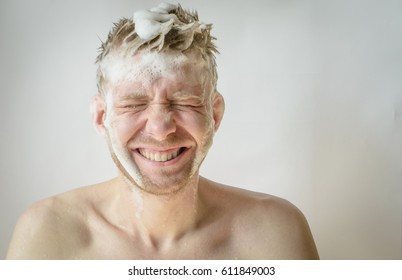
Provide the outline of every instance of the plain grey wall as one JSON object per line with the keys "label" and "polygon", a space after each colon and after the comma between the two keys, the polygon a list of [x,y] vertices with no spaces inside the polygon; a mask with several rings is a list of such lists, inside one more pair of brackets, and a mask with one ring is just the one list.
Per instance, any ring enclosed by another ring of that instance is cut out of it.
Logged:
{"label": "plain grey wall", "polygon": [[[226,99],[226,112],[221,129],[216,136],[215,143],[202,169],[203,176],[223,183],[284,197],[298,206],[308,217],[321,257],[325,259],[401,259],[402,111],[402,1],[394,0],[305,1],[301,0],[200,1],[182,0],[181,4],[187,8],[197,8],[202,21],[215,24],[214,31],[221,54],[217,57],[219,68],[219,89]],[[134,10],[153,7],[160,1],[109,0],[69,1],[34,0],[1,0],[0,5],[0,123],[1,185],[0,208],[0,256],[4,256],[17,218],[33,202],[76,187],[102,181],[114,176],[116,172],[103,140],[93,130],[89,115],[89,100],[96,92],[94,62],[101,39],[105,39],[114,21],[123,16],[130,17]]]}

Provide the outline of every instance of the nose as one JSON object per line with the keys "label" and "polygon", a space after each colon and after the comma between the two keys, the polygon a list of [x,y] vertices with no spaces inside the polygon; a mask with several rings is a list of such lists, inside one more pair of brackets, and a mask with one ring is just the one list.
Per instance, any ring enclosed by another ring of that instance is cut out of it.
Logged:
{"label": "nose", "polygon": [[148,113],[147,120],[145,128],[146,133],[153,137],[154,139],[159,140],[165,140],[168,136],[176,131],[176,125],[171,111],[168,104],[153,104],[148,107]]}

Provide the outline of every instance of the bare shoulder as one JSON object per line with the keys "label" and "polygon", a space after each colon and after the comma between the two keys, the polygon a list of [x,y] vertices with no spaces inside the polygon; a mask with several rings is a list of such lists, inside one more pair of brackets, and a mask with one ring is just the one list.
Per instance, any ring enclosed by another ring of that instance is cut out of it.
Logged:
{"label": "bare shoulder", "polygon": [[92,204],[88,202],[89,194],[97,186],[89,186],[80,188],[36,202],[23,213],[18,220],[16,225],[6,258],[9,259],[61,259],[70,258],[71,250],[78,247],[85,247],[89,241],[90,236],[86,226],[86,222],[89,208]]}
{"label": "bare shoulder", "polygon": [[215,190],[212,191],[214,199],[222,206],[227,214],[231,227],[235,229],[236,234],[233,236],[234,242],[239,250],[238,258],[253,259],[318,259],[318,255],[314,240],[307,221],[304,215],[295,205],[284,199],[274,196],[233,187],[218,184],[210,182],[210,188]]}

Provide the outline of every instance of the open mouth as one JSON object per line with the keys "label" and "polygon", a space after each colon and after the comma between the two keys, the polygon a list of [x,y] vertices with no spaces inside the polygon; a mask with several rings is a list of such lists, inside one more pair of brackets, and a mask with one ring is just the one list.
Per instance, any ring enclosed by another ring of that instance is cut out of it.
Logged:
{"label": "open mouth", "polygon": [[186,150],[185,146],[180,148],[164,151],[158,151],[146,149],[140,149],[142,148],[137,149],[138,153],[142,155],[145,158],[152,161],[159,162],[165,162],[170,161],[176,158]]}

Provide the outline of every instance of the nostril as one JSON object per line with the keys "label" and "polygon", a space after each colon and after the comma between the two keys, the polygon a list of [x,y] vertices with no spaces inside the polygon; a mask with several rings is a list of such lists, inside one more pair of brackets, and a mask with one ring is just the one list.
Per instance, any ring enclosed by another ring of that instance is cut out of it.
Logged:
{"label": "nostril", "polygon": [[176,123],[172,114],[172,113],[166,110],[158,110],[158,112],[154,111],[149,114],[147,120],[145,129],[147,133],[153,136],[154,138],[163,140],[164,139],[169,135],[175,132],[176,130]]}

